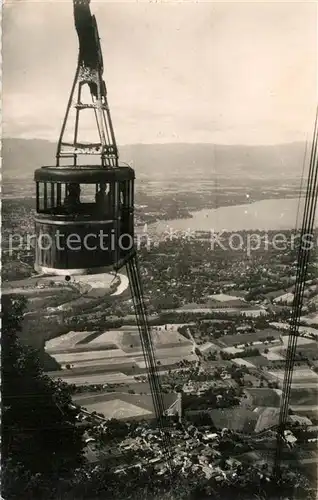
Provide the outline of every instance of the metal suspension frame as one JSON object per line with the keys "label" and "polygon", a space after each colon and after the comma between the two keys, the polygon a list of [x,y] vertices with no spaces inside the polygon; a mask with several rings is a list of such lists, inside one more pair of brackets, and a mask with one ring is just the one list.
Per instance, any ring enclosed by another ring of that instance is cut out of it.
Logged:
{"label": "metal suspension frame", "polygon": [[[74,166],[77,166],[78,155],[100,155],[101,159],[101,165],[107,168],[118,167],[118,151],[112,121],[107,99],[107,92],[105,83],[102,77],[102,68],[91,69],[84,66],[83,62],[79,58],[69,99],[58,142],[56,156],[56,165],[60,166],[61,160],[72,158]],[[98,143],[79,143],[78,140],[80,121],[80,112],[86,110],[93,110],[95,117],[99,141]],[[72,107],[75,108],[75,120],[73,138],[72,142],[66,142],[64,138],[67,124],[69,120],[70,111]],[[97,90],[96,95],[91,91],[91,102],[82,103],[82,91],[85,84],[91,86],[95,85]]]}

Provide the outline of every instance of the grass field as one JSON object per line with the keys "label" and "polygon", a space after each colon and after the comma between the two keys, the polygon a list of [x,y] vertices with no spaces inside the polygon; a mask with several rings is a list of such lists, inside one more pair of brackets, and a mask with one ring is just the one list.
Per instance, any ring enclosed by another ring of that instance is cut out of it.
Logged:
{"label": "grass field", "polygon": [[[85,352],[77,352],[57,353],[53,356],[58,360],[60,360],[64,363],[69,363],[72,358],[75,362],[102,359],[110,360],[113,358],[123,358],[126,362],[133,361],[143,355],[142,350],[134,351],[127,353],[120,349],[96,350],[96,345],[94,350],[87,351],[85,347]],[[190,344],[189,346],[164,348],[155,347],[155,354],[158,359],[167,358],[178,358],[179,360],[183,359],[187,356],[191,355],[192,351],[192,347]]]}
{"label": "grass field", "polygon": [[261,366],[265,366],[269,365],[269,363],[268,359],[261,355],[259,356],[249,357],[248,360],[251,363],[255,366],[259,367]]}
{"label": "grass field", "polygon": [[[305,383],[306,381],[313,382],[317,382],[318,384],[318,376],[311,369],[307,368],[303,367],[305,368],[295,368],[293,372],[293,376],[292,381],[295,382],[303,382]],[[285,374],[284,370],[276,370],[274,371],[269,371],[269,374],[281,381],[285,380],[284,379],[284,374]]]}
{"label": "grass field", "polygon": [[239,358],[235,358],[234,360],[233,358],[233,363],[234,363],[239,366],[245,366],[252,369],[256,367],[250,360],[249,358],[245,359]]}
{"label": "grass field", "polygon": [[[314,341],[311,339],[310,338],[298,337],[297,342],[297,344],[298,352],[303,346],[308,347],[306,346],[311,346],[318,351],[318,345],[316,341]],[[286,349],[288,345],[289,336],[287,335],[282,336],[284,348]]]}
{"label": "grass field", "polygon": [[238,355],[244,351],[244,348],[237,348],[233,346],[229,347],[227,347],[223,349],[223,351],[229,354],[236,354]]}
{"label": "grass field", "polygon": [[229,302],[237,300],[244,304],[244,302],[241,297],[235,295],[231,295],[220,293],[222,294],[216,294],[209,296],[209,298],[217,302]]}
{"label": "grass field", "polygon": [[117,372],[115,373],[106,373],[88,374],[69,376],[60,376],[61,379],[70,384],[78,385],[79,386],[99,384],[104,384],[127,383],[133,383],[134,379],[133,377],[130,377],[122,373]]}
{"label": "grass field", "polygon": [[78,332],[72,331],[60,336],[50,340],[46,342],[46,350],[51,351],[55,349],[65,349],[70,348],[81,342],[94,333],[92,332]]}
{"label": "grass field", "polygon": [[[138,357],[136,361],[122,359],[116,360],[107,361],[102,364],[100,359],[95,361],[95,363],[92,361],[75,362],[71,364],[71,370],[67,370],[68,372],[77,369],[90,368],[90,370],[86,370],[85,374],[92,373],[92,374],[97,373],[97,371],[110,372],[116,372],[116,371],[128,374],[138,374],[138,370],[135,362],[143,359]],[[98,369],[95,371],[95,367]],[[103,368],[100,370],[99,368]]]}
{"label": "grass field", "polygon": [[[103,363],[107,364],[120,363],[134,363],[136,360],[143,359],[143,354],[141,349],[137,351],[133,351],[130,353],[124,352],[123,350],[119,349],[96,350],[96,345],[94,350],[86,350],[83,352],[78,352],[78,350],[63,352],[55,352],[54,357],[59,364],[72,364],[77,365],[84,362],[84,363],[91,362],[92,366]],[[155,352],[156,358],[162,360],[166,358],[171,361],[171,357],[179,361],[188,357],[188,356],[192,356],[192,347],[190,344],[189,346],[165,348],[155,348]]]}
{"label": "grass field", "polygon": [[245,391],[252,396],[253,401],[253,405],[263,407],[278,407],[280,404],[280,398],[277,393],[273,389],[265,388],[249,388]]}
{"label": "grass field", "polygon": [[[116,330],[110,330],[98,336],[91,341],[90,344],[112,343],[126,351],[137,350],[141,350],[140,336],[138,328],[134,326],[126,326]],[[151,333],[153,342],[156,347],[162,347],[191,345],[191,342],[180,334],[175,329],[163,330],[158,331],[153,328]]]}
{"label": "grass field", "polygon": [[293,405],[317,405],[318,408],[318,387],[314,388],[310,388],[312,389],[304,388],[300,388],[298,389],[292,388],[291,393],[290,404]]}
{"label": "grass field", "polygon": [[90,411],[95,411],[98,413],[102,413],[105,417],[109,419],[113,418],[118,419],[124,419],[131,418],[137,416],[142,416],[151,415],[152,412],[141,407],[125,402],[120,399],[115,399],[108,401],[101,401],[97,403],[94,403],[87,405],[80,403]]}
{"label": "grass field", "polygon": [[279,422],[279,414],[280,410],[277,406],[273,408],[263,408],[258,412],[259,414],[259,418],[256,425],[255,430],[255,432],[262,432],[262,431],[270,428],[277,425]]}
{"label": "grass field", "polygon": [[104,414],[106,418],[117,418],[121,419],[136,416],[148,415],[152,414],[154,410],[152,396],[149,394],[130,394],[119,392],[117,393],[108,393],[89,395],[82,395],[73,397],[73,400],[90,411],[96,411]]}
{"label": "grass field", "polygon": [[146,409],[152,411],[153,409],[153,402],[151,394],[129,394],[125,392],[120,392],[112,393],[104,392],[106,393],[91,394],[74,396],[73,399],[75,401],[80,401],[82,406],[88,407],[88,405],[94,405],[98,403],[105,402],[105,403],[115,399],[120,399],[124,403],[135,404],[133,405],[141,406]]}
{"label": "grass field", "polygon": [[[301,318],[301,320],[306,322],[309,325],[318,325],[318,313],[313,313],[315,314],[309,314]],[[316,296],[313,301],[316,305],[318,302],[318,296]]]}
{"label": "grass field", "polygon": [[271,351],[271,350],[267,353],[262,352],[262,356],[268,360],[269,361],[284,361],[285,359],[279,352]]}
{"label": "grass field", "polygon": [[[299,332],[301,333],[305,333],[309,334],[318,335],[318,329],[308,326],[299,326]],[[290,329],[290,325],[288,323],[284,322],[271,322],[270,325],[279,330],[288,330]]]}
{"label": "grass field", "polygon": [[[153,415],[154,411],[153,400],[151,394],[130,394],[122,392],[108,393],[84,395],[77,395],[73,397],[73,400],[90,411],[95,411],[104,414],[106,418],[117,418],[122,419],[142,416]],[[164,407],[169,408],[176,400],[177,396],[174,394],[164,394],[163,401]]]}
{"label": "grass field", "polygon": [[267,336],[272,336],[278,340],[281,333],[273,329],[264,329],[266,330],[256,331],[258,332],[240,334],[232,335],[226,335],[219,339],[218,339],[217,343],[222,346],[229,347],[239,344],[238,345],[242,344],[261,341],[263,339],[265,340]]}
{"label": "grass field", "polygon": [[[82,361],[92,361],[92,365],[95,360],[108,360],[109,364],[113,362],[114,358],[125,358],[125,353],[119,349],[114,350],[98,351],[79,352],[71,353],[55,353],[54,357],[58,363],[62,364],[73,363],[78,363]],[[126,356],[126,362],[129,360]]]}
{"label": "grass field", "polygon": [[199,347],[202,352],[206,352],[219,351],[220,349],[221,348],[217,345],[209,341],[208,341],[203,344],[200,344]]}
{"label": "grass field", "polygon": [[297,345],[297,353],[303,355],[301,356],[306,356],[310,358],[315,358],[318,354],[318,345],[316,342],[312,342],[305,345]]}
{"label": "grass field", "polygon": [[[170,358],[166,358],[160,359],[157,361],[159,361],[161,366],[170,366],[176,364],[180,361],[180,357],[172,358],[174,357]],[[190,361],[195,361],[196,359],[197,358],[193,355],[188,355],[181,358]],[[139,361],[136,363],[139,368],[145,368],[146,365],[144,360],[140,361]]]}

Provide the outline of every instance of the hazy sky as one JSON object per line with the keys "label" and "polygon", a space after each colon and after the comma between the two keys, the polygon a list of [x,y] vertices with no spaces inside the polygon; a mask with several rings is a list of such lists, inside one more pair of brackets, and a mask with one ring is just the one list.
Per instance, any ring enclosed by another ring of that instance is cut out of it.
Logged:
{"label": "hazy sky", "polygon": [[[108,96],[118,143],[193,142],[263,144],[304,140],[312,130],[317,92],[317,5],[313,2],[247,2],[154,2],[114,2],[91,0],[91,10],[97,17],[103,52]],[[73,22],[72,1],[38,1],[13,0],[5,2],[3,13],[3,128],[5,136],[57,140],[76,65],[78,41]]]}

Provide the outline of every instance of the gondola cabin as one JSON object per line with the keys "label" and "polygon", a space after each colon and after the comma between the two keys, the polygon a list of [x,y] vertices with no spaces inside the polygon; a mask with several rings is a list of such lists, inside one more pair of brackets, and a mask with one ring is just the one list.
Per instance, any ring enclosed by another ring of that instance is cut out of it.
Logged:
{"label": "gondola cabin", "polygon": [[134,170],[126,165],[112,168],[93,166],[64,166],[55,167],[45,166],[36,170],[34,177],[36,184],[36,207],[35,226],[36,242],[35,269],[38,273],[53,275],[77,275],[101,273],[114,269],[120,269],[134,253]]}

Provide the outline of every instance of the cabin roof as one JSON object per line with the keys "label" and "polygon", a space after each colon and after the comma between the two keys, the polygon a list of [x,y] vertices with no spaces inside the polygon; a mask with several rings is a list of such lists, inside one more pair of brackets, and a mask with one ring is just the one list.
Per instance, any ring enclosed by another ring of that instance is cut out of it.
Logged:
{"label": "cabin roof", "polygon": [[96,165],[87,165],[75,166],[69,165],[60,167],[52,166],[44,166],[36,170],[34,174],[34,181],[39,182],[75,183],[92,184],[105,182],[105,183],[118,181],[131,180],[135,178],[134,170],[128,166],[122,166],[107,168]]}

